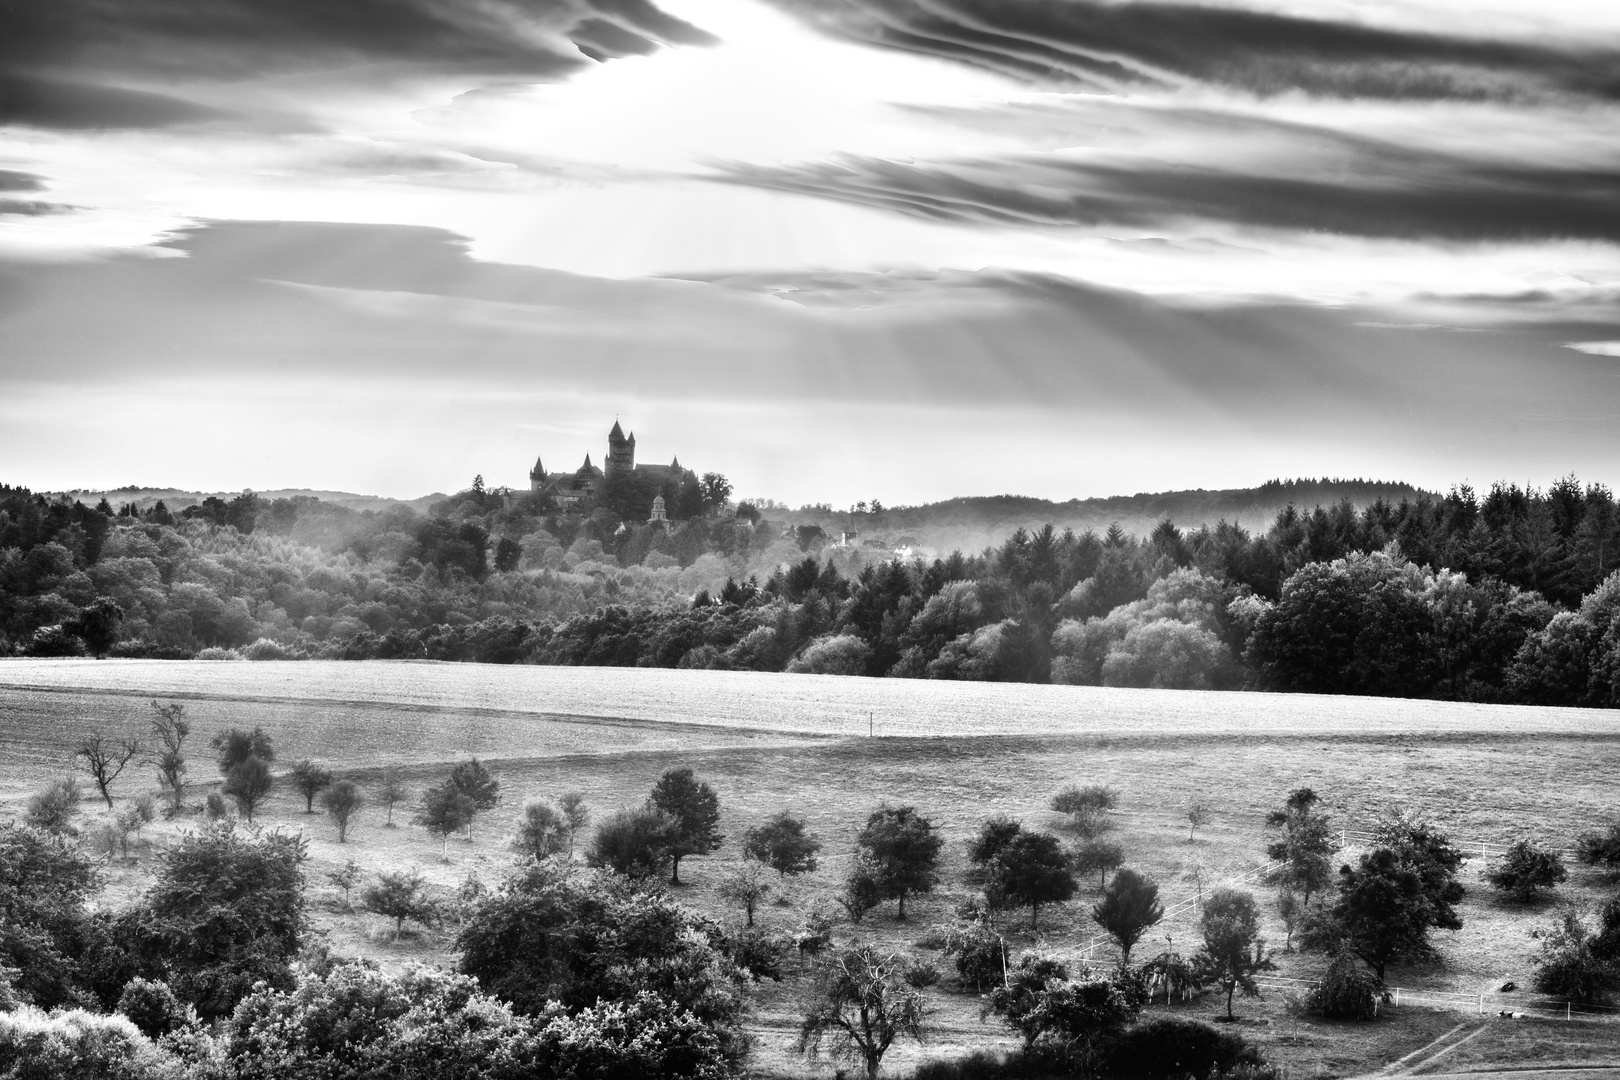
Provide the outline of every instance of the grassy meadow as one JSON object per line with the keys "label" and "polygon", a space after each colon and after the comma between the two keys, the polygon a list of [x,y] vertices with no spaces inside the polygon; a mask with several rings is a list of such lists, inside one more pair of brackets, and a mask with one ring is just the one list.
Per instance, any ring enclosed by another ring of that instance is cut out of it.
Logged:
{"label": "grassy meadow", "polygon": [[[918,1060],[1011,1043],[998,1023],[980,1018],[978,997],[954,989],[950,961],[925,949],[931,930],[967,898],[965,842],[984,818],[1002,812],[1068,836],[1046,800],[1066,783],[1107,783],[1121,794],[1113,835],[1132,865],[1158,879],[1166,906],[1226,882],[1247,881],[1269,913],[1274,891],[1256,881],[1266,839],[1263,816],[1297,786],[1313,786],[1351,842],[1386,808],[1422,811],[1474,855],[1464,869],[1463,930],[1437,935],[1441,964],[1391,969],[1394,986],[1483,996],[1487,1012],[1517,1007],[1528,995],[1494,993],[1507,980],[1529,987],[1538,930],[1554,920],[1560,902],[1598,903],[1614,885],[1578,867],[1554,900],[1522,907],[1499,899],[1481,880],[1486,858],[1523,835],[1558,846],[1620,814],[1615,778],[1620,718],[1605,713],[1373,700],[933,683],[730,673],[378,663],[326,664],[0,661],[0,670],[0,819],[20,811],[25,795],[70,769],[73,738],[82,730],[139,731],[152,698],[184,702],[195,723],[193,775],[211,780],[207,738],[222,727],[262,725],[276,740],[278,772],[307,755],[368,786],[386,764],[398,764],[415,792],[439,781],[453,762],[476,753],[501,780],[503,801],[444,851],[398,807],[390,828],[378,806],[363,809],[342,846],[324,817],[304,815],[302,797],[281,783],[258,819],[305,832],[317,927],[333,952],[368,954],[391,966],[413,960],[450,963],[453,925],[394,940],[385,919],[345,909],[325,876],[352,857],[368,875],[414,865],[446,896],[472,875],[492,885],[508,872],[510,839],[525,799],[582,791],[597,817],[640,802],[663,769],[686,764],[720,793],[727,843],[714,856],[683,860],[681,901],[730,922],[742,916],[713,892],[745,829],[782,808],[804,815],[825,844],[820,872],[782,885],[757,916],[765,925],[794,930],[815,907],[830,911],[856,832],[879,801],[913,803],[945,829],[944,881],[934,895],[910,903],[903,924],[889,906],[836,930],[931,954],[948,978],[935,993],[934,1034],[924,1047],[899,1046],[885,1064],[901,1076]],[[1404,1006],[1365,1026],[1293,1018],[1281,986],[1237,1005],[1245,1032],[1299,1077],[1358,1075],[1411,1053],[1468,1018],[1451,1011]],[[1503,1020],[1444,1060],[1470,1069],[1495,1061],[1620,1059],[1620,1021],[1563,1023]],[[828,1064],[805,1064],[790,1051],[803,968],[752,993],[757,1072],[766,1075],[832,1074]],[[1015,943],[1108,959],[1086,914],[1098,888],[1090,879],[1074,903],[1042,911],[1039,933],[1028,931],[1028,911],[1003,918]],[[133,865],[108,865],[109,904],[143,887],[150,852],[189,821],[150,826]],[[1197,949],[1196,916],[1188,909],[1160,924],[1135,956]],[[1268,931],[1283,977],[1310,978],[1322,958],[1280,953],[1285,931],[1273,914]],[[154,789],[150,770],[130,771],[113,788],[120,799]],[[1184,811],[1194,800],[1211,804],[1214,819],[1190,841]],[[1212,995],[1177,1010],[1206,1018],[1220,1009]],[[87,799],[81,825],[92,824],[105,807]]]}

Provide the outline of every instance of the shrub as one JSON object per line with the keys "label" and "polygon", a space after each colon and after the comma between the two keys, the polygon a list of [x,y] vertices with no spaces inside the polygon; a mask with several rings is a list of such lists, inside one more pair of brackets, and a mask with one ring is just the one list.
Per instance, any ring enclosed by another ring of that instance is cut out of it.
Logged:
{"label": "shrub", "polygon": [[1584,832],[1577,837],[1575,848],[1577,860],[1585,865],[1613,869],[1620,868],[1620,822],[1616,822],[1603,831],[1596,830]]}
{"label": "shrub", "polygon": [[166,1073],[164,1058],[126,1016],[102,1015],[76,1009],[48,1014],[29,1005],[12,1012],[0,1014],[0,1077],[14,1080],[157,1080]]}
{"label": "shrub", "polygon": [[859,637],[847,634],[824,636],[813,641],[800,656],[787,665],[786,671],[790,673],[841,675],[864,675],[872,652],[871,647]]}
{"label": "shrub", "polygon": [[137,976],[127,983],[118,1000],[116,1010],[128,1018],[147,1037],[155,1039],[178,1029],[187,1022],[189,1010],[180,1002],[167,983],[160,980],[150,980]]}
{"label": "shrub", "polygon": [[1208,1024],[1178,1017],[1166,1017],[1148,1020],[1130,1027],[1107,1042],[1101,1053],[1104,1074],[1124,1080],[1176,1080],[1188,1076],[1202,1077],[1228,1074],[1242,1066],[1258,1067],[1264,1064],[1259,1052],[1235,1032],[1221,1031]]}
{"label": "shrub", "polygon": [[1537,847],[1529,840],[1518,840],[1505,852],[1501,862],[1487,871],[1485,877],[1491,885],[1501,891],[1510,893],[1521,903],[1529,901],[1538,890],[1551,889],[1566,880],[1568,876],[1560,853]]}
{"label": "shrub", "polygon": [[757,928],[750,928],[732,934],[723,942],[724,950],[738,968],[746,972],[755,983],[765,979],[780,982],[783,977],[783,962],[788,949],[796,943],[780,934]]}
{"label": "shrub", "polygon": [[652,809],[618,811],[599,826],[585,860],[593,867],[607,868],[631,878],[644,879],[660,874],[669,857],[668,851],[674,826],[668,815]]}
{"label": "shrub", "polygon": [[1006,968],[1006,940],[981,920],[969,924],[952,927],[946,934],[944,946],[945,954],[953,958],[961,984],[981,993],[996,983],[1001,982]]}
{"label": "shrub", "polygon": [[205,661],[239,661],[243,659],[242,654],[234,649],[214,646],[205,648],[196,654],[195,659]]}
{"label": "shrub", "polygon": [[24,817],[25,824],[56,835],[74,835],[76,831],[71,824],[72,815],[76,813],[82,800],[82,793],[76,777],[68,777],[52,784],[29,798]]}
{"label": "shrub", "polygon": [[1346,950],[1335,955],[1320,980],[1307,995],[1305,1005],[1307,1009],[1329,1019],[1370,1020],[1377,1016],[1380,1006],[1389,999],[1379,978],[1352,953]]}
{"label": "shrub", "polygon": [[761,862],[777,871],[781,877],[816,871],[818,864],[817,853],[822,847],[820,841],[807,831],[803,820],[783,810],[762,825],[748,830],[743,841],[744,854]]}
{"label": "shrub", "polygon": [[302,655],[286,646],[271,639],[261,637],[241,650],[242,658],[251,661],[280,661],[302,659]]}

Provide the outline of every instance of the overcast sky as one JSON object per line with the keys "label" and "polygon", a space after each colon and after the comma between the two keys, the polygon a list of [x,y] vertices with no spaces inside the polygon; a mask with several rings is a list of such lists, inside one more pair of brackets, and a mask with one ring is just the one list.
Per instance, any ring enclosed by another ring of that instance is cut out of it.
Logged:
{"label": "overcast sky", "polygon": [[1210,0],[1200,4],[1067,0],[334,0],[54,0],[0,6],[0,480],[45,489],[143,484],[226,490],[301,486],[406,496],[465,486],[472,475],[519,487],[538,453],[550,469],[601,456],[614,417],[637,433],[640,458],[726,472],[744,497],[900,503],[1008,492],[1056,497],[1253,484],[1274,476],[1377,476],[1444,488],[1457,481],[1620,480],[1620,11],[1611,0]]}

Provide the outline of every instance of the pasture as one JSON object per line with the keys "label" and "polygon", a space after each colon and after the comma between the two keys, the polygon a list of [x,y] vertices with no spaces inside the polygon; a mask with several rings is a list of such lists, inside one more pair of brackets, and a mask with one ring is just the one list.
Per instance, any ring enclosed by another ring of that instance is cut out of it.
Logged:
{"label": "pasture", "polygon": [[[686,764],[720,793],[727,844],[713,856],[683,861],[681,901],[729,921],[741,916],[712,892],[743,831],[781,808],[804,815],[825,844],[820,872],[783,884],[758,916],[765,925],[793,930],[814,907],[830,910],[855,834],[878,802],[911,803],[941,824],[948,840],[942,885],[899,923],[890,906],[836,930],[922,951],[951,976],[950,961],[918,944],[966,898],[964,842],[986,817],[1003,812],[1067,836],[1046,800],[1065,783],[1106,783],[1121,793],[1114,834],[1131,864],[1159,880],[1166,906],[1225,882],[1244,880],[1269,911],[1273,891],[1255,878],[1264,861],[1264,815],[1297,786],[1313,786],[1351,843],[1385,809],[1422,811],[1474,855],[1464,869],[1463,930],[1437,935],[1441,964],[1391,969],[1392,985],[1481,996],[1491,1013],[1525,997],[1494,992],[1506,980],[1527,988],[1539,942],[1530,935],[1553,921],[1559,900],[1592,903],[1613,893],[1613,884],[1577,867],[1555,901],[1522,906],[1500,900],[1480,879],[1489,854],[1526,835],[1557,846],[1620,815],[1615,779],[1620,717],[1597,712],[1357,699],[910,682],[738,673],[386,663],[217,663],[0,661],[0,818],[18,811],[27,793],[71,768],[72,740],[81,731],[136,732],[145,726],[149,699],[184,702],[195,723],[194,776],[211,778],[207,737],[226,726],[262,726],[276,739],[278,773],[300,757],[316,757],[366,787],[386,764],[400,765],[414,791],[438,781],[453,761],[478,754],[502,782],[502,804],[478,820],[471,842],[452,837],[447,858],[401,806],[390,829],[377,806],[361,811],[346,844],[283,783],[259,817],[306,832],[318,925],[333,952],[370,954],[386,963],[449,961],[453,926],[392,942],[381,918],[343,910],[325,875],[352,857],[368,874],[415,865],[445,894],[473,875],[493,884],[509,866],[508,843],[525,799],[581,790],[598,817],[640,802],[663,769]],[[1417,1050],[1464,1017],[1407,1006],[1363,1027],[1292,1018],[1281,987],[1238,1005],[1244,1032],[1299,1076],[1355,1075]],[[1472,1041],[1448,1061],[1547,1059],[1620,1061],[1620,1023],[1522,1024]],[[920,1059],[1009,1042],[998,1022],[981,1019],[975,995],[936,991],[936,1038],[892,1055],[895,1075]],[[789,1076],[831,1069],[802,1063],[790,1051],[799,973],[753,993],[758,1071]],[[1073,956],[1113,957],[1107,946],[1085,953],[1095,932],[1086,913],[1098,887],[1089,879],[1074,903],[1041,912],[1040,943]],[[1138,948],[1138,956],[1196,949],[1196,921],[1190,909],[1166,920]],[[109,866],[109,903],[143,886],[144,869]],[[1215,817],[1189,842],[1184,810],[1193,800],[1211,803]],[[1310,977],[1322,958],[1279,953],[1280,976]],[[121,778],[113,793],[127,798],[152,787],[150,769]],[[1020,946],[1035,943],[1024,911],[1003,919]],[[1208,998],[1178,1009],[1202,1017],[1217,1011]],[[163,822],[146,833],[157,844],[181,826]],[[1280,949],[1285,931],[1273,914],[1267,940]],[[103,811],[86,801],[87,821]]]}

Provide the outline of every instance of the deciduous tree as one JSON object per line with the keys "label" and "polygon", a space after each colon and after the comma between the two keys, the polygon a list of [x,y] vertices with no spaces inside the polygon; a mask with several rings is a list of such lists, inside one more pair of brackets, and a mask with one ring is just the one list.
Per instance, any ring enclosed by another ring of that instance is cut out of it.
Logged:
{"label": "deciduous tree", "polygon": [[447,782],[425,790],[418,810],[413,818],[414,822],[421,825],[431,834],[441,836],[443,854],[447,857],[448,836],[464,828],[470,828],[470,823],[476,812],[476,806],[471,798]]}
{"label": "deciduous tree", "polygon": [[1126,868],[1120,870],[1092,910],[1092,918],[1115,942],[1121,950],[1120,969],[1128,969],[1130,952],[1146,931],[1160,922],[1164,914],[1163,907],[1157,902],[1158,886],[1156,882],[1132,869]]}
{"label": "deciduous tree", "polygon": [[254,727],[251,732],[233,728],[218,734],[209,743],[216,750],[219,771],[222,776],[228,775],[231,768],[250,757],[256,757],[266,764],[274,763],[275,754],[271,738],[259,727]]}
{"label": "deciduous tree", "polygon": [[304,759],[294,764],[288,774],[292,780],[294,787],[306,798],[306,814],[312,814],[314,799],[333,783],[333,775],[329,770],[308,759]]}
{"label": "deciduous tree", "polygon": [[354,814],[358,812],[364,804],[364,797],[357,784],[347,779],[335,781],[321,796],[323,807],[337,828],[339,844],[346,842],[347,829]]}
{"label": "deciduous tree", "polygon": [[814,872],[818,867],[817,854],[822,846],[821,842],[807,830],[805,821],[785,810],[771,817],[765,824],[751,829],[745,834],[743,848],[745,854],[777,871],[780,877]]}
{"label": "deciduous tree", "polygon": [[655,808],[618,811],[598,826],[586,858],[588,865],[610,869],[633,879],[644,879],[659,873],[670,858],[669,849],[676,826],[669,816]]}
{"label": "deciduous tree", "polygon": [[149,703],[154,713],[150,723],[151,732],[156,741],[153,763],[157,771],[160,789],[168,793],[170,801],[170,814],[177,813],[182,806],[186,784],[185,777],[188,768],[183,746],[192,729],[185,713],[185,706],[178,702],[163,705],[154,700]]}
{"label": "deciduous tree", "polygon": [[221,790],[224,795],[232,799],[249,822],[253,820],[255,810],[273,789],[274,780],[266,762],[258,757],[250,756],[232,765],[227,773]]}
{"label": "deciduous tree", "polygon": [[512,843],[513,850],[524,856],[535,859],[542,859],[561,853],[567,849],[568,843],[566,824],[560,812],[548,802],[535,800],[525,803],[517,834]]}
{"label": "deciduous tree", "polygon": [[425,881],[417,870],[381,874],[376,882],[361,892],[361,905],[364,910],[395,920],[395,941],[402,935],[404,921],[412,921],[424,926],[432,926],[437,920],[437,908],[424,892]]}
{"label": "deciduous tree", "polygon": [[679,863],[683,856],[706,854],[720,848],[723,838],[718,831],[719,798],[707,783],[697,781],[691,768],[680,767],[668,770],[659,778],[648,799],[648,807],[666,815],[672,824],[668,838],[667,853],[672,862],[670,883],[679,887]]}
{"label": "deciduous tree", "polygon": [[80,738],[75,750],[75,756],[93,779],[109,810],[114,808],[109,786],[131,761],[141,754],[142,746],[138,740],[131,738],[112,740],[98,731]]}
{"label": "deciduous tree", "polygon": [[764,878],[762,864],[752,859],[744,859],[742,863],[729,869],[722,874],[717,892],[721,897],[740,903],[745,909],[747,927],[753,927],[756,906],[771,892],[771,885]]}
{"label": "deciduous tree", "polygon": [[998,851],[991,861],[1000,890],[1009,906],[1028,906],[1031,911],[1031,931],[1038,929],[1038,913],[1040,905],[1063,903],[1072,898],[1077,888],[1067,857],[1058,838],[1048,833],[1025,831],[1015,836]]}
{"label": "deciduous tree", "polygon": [[1338,847],[1328,816],[1319,810],[1319,798],[1311,788],[1300,788],[1291,793],[1283,806],[1268,815],[1267,825],[1281,830],[1281,837],[1267,846],[1267,855],[1280,865],[1278,873],[1285,886],[1301,894],[1302,902],[1308,907],[1312,896],[1327,887],[1332,877],[1332,858]]}
{"label": "deciduous tree", "polygon": [[1233,1019],[1233,995],[1240,987],[1247,996],[1259,996],[1260,991],[1253,975],[1276,968],[1261,938],[1258,908],[1252,895],[1236,890],[1223,888],[1214,891],[1205,905],[1200,924],[1204,942],[1200,960],[1212,977],[1226,991],[1227,1017]]}
{"label": "deciduous tree", "polygon": [[857,840],[857,850],[872,869],[881,894],[886,898],[898,900],[897,918],[905,919],[905,902],[909,895],[931,892],[938,880],[938,861],[943,842],[934,823],[910,806],[890,807],[885,804],[872,813]]}
{"label": "deciduous tree", "polygon": [[1486,872],[1486,879],[1493,887],[1511,894],[1521,903],[1529,902],[1538,890],[1550,890],[1566,880],[1568,875],[1560,853],[1538,847],[1529,840],[1521,839],[1510,846],[1503,855],[1501,862]]}
{"label": "deciduous tree", "polygon": [[408,800],[410,796],[409,790],[405,785],[397,767],[389,766],[384,769],[375,797],[384,806],[386,815],[384,828],[393,828],[391,817],[393,808],[397,803]]}
{"label": "deciduous tree", "polygon": [[826,1048],[834,1058],[863,1065],[868,1080],[876,1080],[886,1053],[897,1038],[906,1037],[921,1041],[928,1013],[923,993],[909,984],[905,977],[910,965],[900,954],[885,953],[872,945],[857,945],[835,953],[822,963],[799,1030],[798,1049],[812,1058]]}

